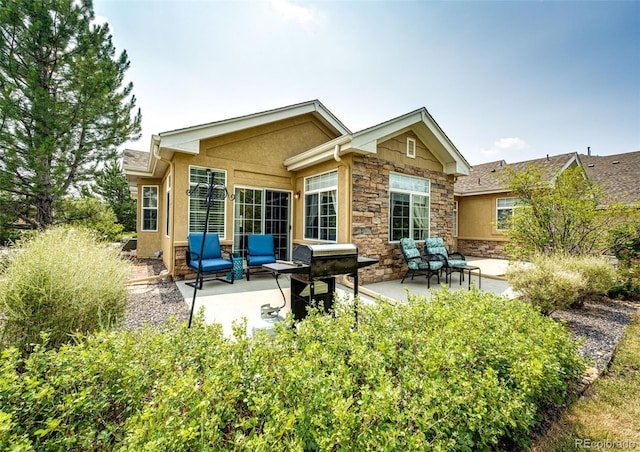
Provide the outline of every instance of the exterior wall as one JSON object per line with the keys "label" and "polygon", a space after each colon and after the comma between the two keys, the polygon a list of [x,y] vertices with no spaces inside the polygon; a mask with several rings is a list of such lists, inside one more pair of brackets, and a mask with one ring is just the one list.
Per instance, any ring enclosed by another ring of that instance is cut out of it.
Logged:
{"label": "exterior wall", "polygon": [[304,181],[306,177],[312,176],[336,170],[338,171],[337,216],[338,216],[337,229],[337,242],[342,243],[347,243],[351,242],[351,220],[352,216],[351,201],[351,172],[350,168],[351,156],[347,156],[339,162],[333,160],[298,171],[295,176],[295,191],[300,193],[300,199],[294,199],[294,209],[293,226],[292,233],[294,246],[301,243],[311,243],[316,242],[304,239]]}
{"label": "exterior wall", "polygon": [[504,245],[508,239],[504,232],[496,230],[496,207],[498,198],[512,197],[510,193],[494,193],[481,195],[465,196],[457,198],[458,202],[458,227],[457,250],[467,255],[481,257],[503,258],[507,257],[503,250]]}
{"label": "exterior wall", "polygon": [[159,203],[162,204],[162,195],[164,187],[162,179],[138,179],[138,188],[139,198],[137,204],[137,248],[136,253],[138,257],[152,257],[158,251],[162,250],[163,218],[163,209],[161,205],[158,206],[158,231],[142,231],[142,186],[158,186]]}
{"label": "exterior wall", "polygon": [[[274,189],[288,191],[293,194],[298,190],[303,191],[303,184],[300,178],[286,170],[282,162],[287,158],[305,151],[333,139],[335,135],[311,115],[306,115],[201,141],[199,155],[176,153],[173,159],[175,176],[171,195],[175,201],[173,209],[174,228],[173,241],[175,252],[174,275],[178,280],[193,273],[186,267],[185,253],[187,246],[188,212],[189,166],[195,166],[225,170],[227,177],[226,183],[230,193],[234,192],[236,186]],[[220,239],[223,250],[232,252],[233,242],[233,229],[234,203],[227,200],[225,215],[225,234]],[[302,230],[298,220],[302,218],[301,210],[303,203],[302,195],[300,199],[293,199],[291,205],[293,213],[293,233],[294,243],[302,237]],[[298,237],[295,231],[301,232]]]}
{"label": "exterior wall", "polygon": [[[401,278],[406,273],[406,263],[399,248],[399,242],[389,242],[389,173],[394,172],[426,178],[431,181],[430,206],[430,236],[441,237],[449,247],[453,244],[452,230],[453,224],[453,177],[444,175],[442,167],[423,144],[418,141],[417,159],[406,158],[406,133],[378,145],[378,156],[356,156],[353,161],[353,243],[357,245],[361,256],[379,259],[379,264],[360,270],[360,283],[368,283]],[[416,164],[425,165],[421,167]]]}
{"label": "exterior wall", "polygon": [[471,256],[489,258],[505,259],[509,257],[503,250],[506,241],[476,240],[472,240],[458,239],[457,250],[461,252],[466,256]]}

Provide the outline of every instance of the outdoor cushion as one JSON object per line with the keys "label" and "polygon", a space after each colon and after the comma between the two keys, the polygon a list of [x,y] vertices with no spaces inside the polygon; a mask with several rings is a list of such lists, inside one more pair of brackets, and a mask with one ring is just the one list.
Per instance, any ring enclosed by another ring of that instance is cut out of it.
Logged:
{"label": "outdoor cushion", "polygon": [[271,263],[276,261],[274,247],[274,239],[272,235],[249,235],[247,239],[247,258],[251,265],[261,265],[265,263]]}
{"label": "outdoor cushion", "polygon": [[276,256],[274,246],[274,236],[269,234],[262,235],[252,234],[247,236],[247,255],[246,253],[247,267],[246,272],[247,280],[250,280],[251,273],[251,269],[259,269],[262,265],[276,262]]}
{"label": "outdoor cushion", "polygon": [[[214,258],[210,259],[202,259],[202,271],[206,273],[209,272],[231,270],[233,266],[232,262],[228,260],[220,258]],[[193,259],[189,262],[189,266],[194,269],[198,269],[198,259]]]}
{"label": "outdoor cushion", "polygon": [[413,260],[407,263],[409,269],[414,270],[424,270],[428,269],[435,270],[442,268],[444,262],[438,261],[432,261],[428,262]]}
{"label": "outdoor cushion", "polygon": [[464,260],[454,259],[449,259],[448,262],[449,266],[452,267],[465,267],[467,264],[468,263]]}
{"label": "outdoor cushion", "polygon": [[[221,249],[218,234],[211,233],[207,233],[203,253],[203,259],[212,259],[221,258]],[[203,236],[205,234],[198,232],[188,234],[188,239],[189,251],[191,255],[192,261],[198,259],[202,244]]]}
{"label": "outdoor cushion", "polygon": [[425,243],[425,247],[429,254],[442,254],[446,258],[448,258],[448,253],[444,245],[443,239],[438,237],[439,238],[428,238]]}
{"label": "outdoor cushion", "polygon": [[271,255],[272,256],[264,256],[261,255],[257,256],[251,256],[250,261],[250,266],[260,266],[264,264],[272,263],[276,262],[275,256]]}

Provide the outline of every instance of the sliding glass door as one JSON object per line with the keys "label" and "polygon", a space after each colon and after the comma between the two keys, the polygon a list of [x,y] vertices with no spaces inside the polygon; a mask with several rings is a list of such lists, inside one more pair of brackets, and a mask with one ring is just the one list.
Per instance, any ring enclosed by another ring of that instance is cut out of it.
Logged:
{"label": "sliding glass door", "polygon": [[250,234],[272,234],[274,238],[277,259],[290,260],[290,200],[291,196],[289,192],[265,189],[247,188],[235,188],[234,229],[234,251],[242,256],[246,255],[246,237]]}

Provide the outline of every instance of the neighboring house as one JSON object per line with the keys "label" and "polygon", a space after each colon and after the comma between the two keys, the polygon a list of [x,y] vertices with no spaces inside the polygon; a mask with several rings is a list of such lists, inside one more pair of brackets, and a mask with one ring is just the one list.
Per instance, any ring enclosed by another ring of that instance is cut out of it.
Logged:
{"label": "neighboring house", "polygon": [[474,166],[468,176],[459,177],[455,183],[454,232],[457,250],[467,255],[495,258],[506,258],[503,248],[508,239],[504,226],[507,218],[513,214],[517,199],[508,189],[504,171],[507,167],[520,172],[533,165],[543,170],[543,180],[551,182],[564,170],[581,164],[577,153],[571,153],[508,164],[503,160]]}
{"label": "neighboring house", "polygon": [[640,151],[628,153],[604,156],[586,155],[581,154],[580,158],[588,178],[596,185],[602,187],[606,196],[607,203],[623,202],[627,204],[640,206]]}
{"label": "neighboring house", "polygon": [[379,258],[379,264],[362,270],[360,276],[362,283],[400,278],[406,266],[399,250],[399,239],[409,235],[421,241],[431,236],[443,237],[448,246],[452,246],[454,178],[469,174],[470,166],[427,111],[422,108],[361,131],[353,133],[318,101],[299,104],[222,121],[161,133],[152,137],[150,152],[125,151],[124,168],[131,187],[138,200],[138,257],[150,257],[160,250],[166,267],[177,279],[191,273],[185,262],[188,232],[204,230],[205,205],[202,194],[187,195],[187,191],[207,179],[207,170],[236,197],[232,200],[214,200],[208,231],[220,234],[223,249],[244,255],[247,233],[274,234],[279,259],[290,260],[293,247],[301,243],[355,243],[361,256]]}

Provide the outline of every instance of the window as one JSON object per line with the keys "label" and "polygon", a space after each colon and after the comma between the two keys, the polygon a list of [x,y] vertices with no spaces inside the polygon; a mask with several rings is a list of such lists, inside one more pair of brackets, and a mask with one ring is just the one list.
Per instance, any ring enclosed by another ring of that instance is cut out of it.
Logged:
{"label": "window", "polygon": [[453,212],[453,236],[456,237],[458,236],[458,201],[454,201]]}
{"label": "window", "polygon": [[305,233],[304,235],[305,239],[337,241],[337,193],[338,175],[336,170],[322,175],[305,178]]}
{"label": "window", "polygon": [[390,178],[390,235],[391,241],[398,241],[404,237],[410,237],[416,240],[424,240],[429,237],[430,190],[430,181],[427,179],[391,173]]}
{"label": "window", "polygon": [[171,176],[167,176],[166,189],[166,206],[165,210],[166,216],[165,233],[167,237],[170,236],[170,202],[171,180]]}
{"label": "window", "polygon": [[158,186],[142,186],[142,231],[156,232],[158,228]]}
{"label": "window", "polygon": [[408,137],[407,140],[406,153],[407,157],[411,158],[415,158],[416,156],[416,140],[412,138]]}
{"label": "window", "polygon": [[[196,167],[189,167],[189,186],[192,191],[189,199],[188,232],[204,232],[207,205],[206,204],[206,199],[208,187],[208,176],[206,168]],[[215,196],[219,193],[214,193],[211,203],[209,217],[208,230],[207,232],[220,234],[223,238],[225,235],[225,199],[221,196]],[[211,175],[215,184],[224,185],[226,182],[226,173],[221,170],[211,170]]]}
{"label": "window", "polygon": [[514,210],[517,206],[518,198],[513,197],[509,198],[498,198],[496,205],[496,230],[507,230],[507,225],[508,219],[514,214]]}

